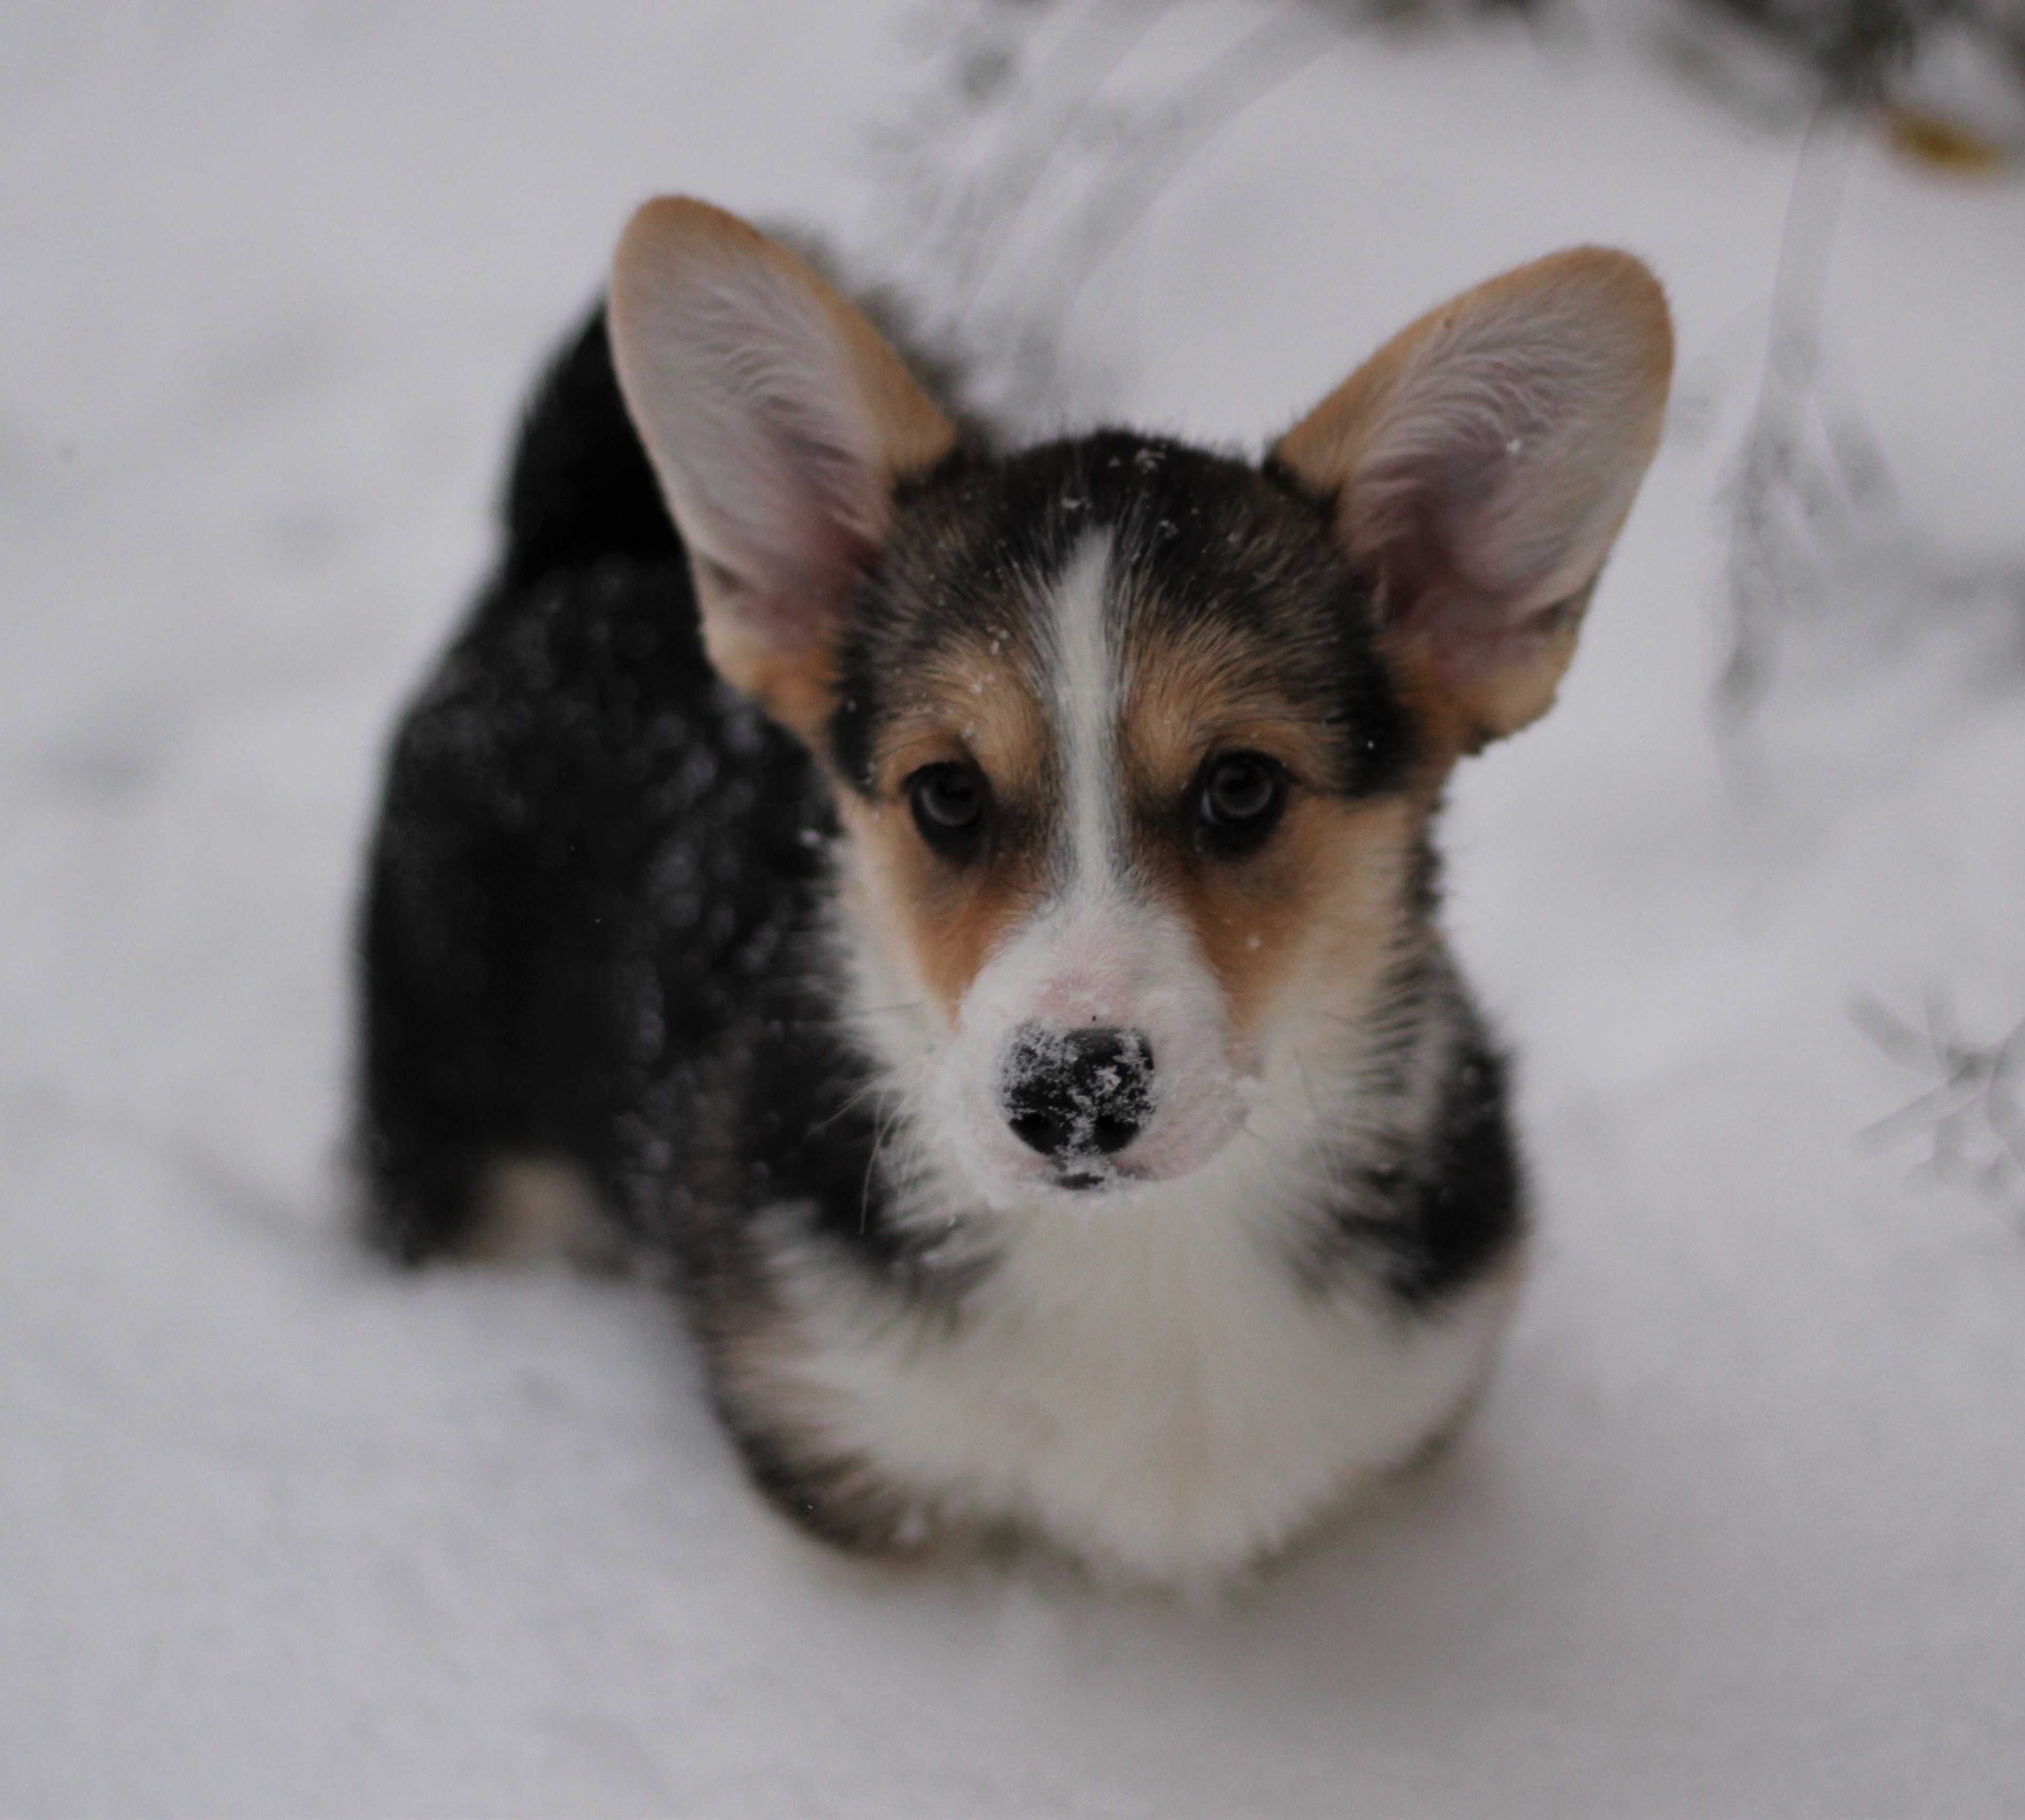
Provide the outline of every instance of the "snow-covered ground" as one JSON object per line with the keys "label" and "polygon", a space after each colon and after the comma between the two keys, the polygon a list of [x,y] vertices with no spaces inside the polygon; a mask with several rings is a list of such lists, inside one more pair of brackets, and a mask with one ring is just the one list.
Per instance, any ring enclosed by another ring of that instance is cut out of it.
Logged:
{"label": "snow-covered ground", "polygon": [[[1481,1416],[1450,1454],[1213,1610],[1102,1594],[1039,1564],[865,1569],[788,1535],[742,1486],[667,1309],[642,1289],[542,1273],[388,1274],[350,1245],[334,1157],[344,1112],[348,906],[383,729],[486,560],[489,500],[518,393],[544,344],[587,295],[630,205],[664,188],[823,224],[932,298],[950,222],[896,198],[913,183],[1018,166],[1016,133],[930,113],[953,15],[797,0],[614,8],[9,6],[0,26],[0,1811],[16,1814],[673,1812],[715,1814],[1965,1814],[2025,1809],[2025,1243],[2002,1197],[1909,1183],[1920,1134],[1880,1154],[1855,1134],[1927,1085],[1851,1021],[1858,993],[1912,1018],[1936,986],[1985,1043],[2025,1014],[2025,612],[2014,593],[1927,611],[1894,553],[1917,539],[1960,564],[2025,559],[2025,188],[1940,178],[1855,147],[1828,274],[1828,377],[1891,460],[1903,522],[1845,578],[1861,610],[1803,626],[1743,745],[1719,746],[1710,693],[1724,655],[1722,482],[1754,399],[1795,141],[1747,131],[1637,53],[1636,24],[1604,13],[1582,42],[1491,30],[1427,42],[1328,31],[1264,42],[1237,2],[1181,6],[1124,57],[1108,104],[1043,127],[1071,140],[973,313],[1049,296],[1068,362],[1106,411],[1255,441],[1428,303],[1499,267],[1570,241],[1622,243],[1655,263],[1678,308],[1683,397],[1556,715],[1467,775],[1448,821],[1454,926],[1520,1053],[1545,1239],[1523,1318]],[[1072,297],[1040,284],[1051,211],[1112,119],[1218,53],[1272,79],[1171,171]],[[899,154],[867,153],[869,128],[913,119]],[[1067,83],[1104,34],[1042,65]]]}

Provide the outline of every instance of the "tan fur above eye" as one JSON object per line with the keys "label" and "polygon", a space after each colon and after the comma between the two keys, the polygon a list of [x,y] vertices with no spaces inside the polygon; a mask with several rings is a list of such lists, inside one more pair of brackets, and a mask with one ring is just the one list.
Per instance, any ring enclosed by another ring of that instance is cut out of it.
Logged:
{"label": "tan fur above eye", "polygon": [[1159,614],[1149,613],[1132,629],[1125,711],[1121,726],[1121,756],[1129,789],[1150,811],[1158,805],[1179,804],[1196,785],[1203,764],[1220,753],[1257,752],[1274,761],[1294,778],[1319,784],[1334,772],[1336,736],[1312,714],[1297,711],[1282,690],[1258,675],[1261,652],[1251,637],[1235,627],[1189,624],[1178,632],[1164,630]]}
{"label": "tan fur above eye", "polygon": [[917,689],[915,701],[895,722],[873,756],[873,792],[887,801],[904,799],[906,779],[926,765],[948,763],[974,763],[999,796],[1016,799],[1038,792],[1049,763],[1049,734],[1039,704],[1024,689],[998,686],[972,695],[965,689],[926,686]]}

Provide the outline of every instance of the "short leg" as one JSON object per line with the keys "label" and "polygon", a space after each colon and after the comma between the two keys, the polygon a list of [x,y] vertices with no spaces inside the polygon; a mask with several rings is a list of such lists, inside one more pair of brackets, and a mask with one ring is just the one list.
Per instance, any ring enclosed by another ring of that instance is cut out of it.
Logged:
{"label": "short leg", "polygon": [[412,1265],[462,1248],[469,1238],[485,1160],[500,1140],[498,1059],[487,1007],[487,912],[465,842],[446,832],[403,791],[398,749],[395,778],[373,855],[359,931],[360,1009],[356,1157],[366,1197],[362,1223],[366,1241],[395,1261]]}

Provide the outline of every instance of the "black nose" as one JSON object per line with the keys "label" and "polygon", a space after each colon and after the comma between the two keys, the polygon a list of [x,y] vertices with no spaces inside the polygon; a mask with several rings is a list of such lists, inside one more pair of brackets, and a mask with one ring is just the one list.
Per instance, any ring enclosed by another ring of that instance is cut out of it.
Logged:
{"label": "black nose", "polygon": [[1129,1145],[1152,1114],[1153,1057],[1148,1039],[1139,1031],[1114,1028],[1060,1030],[1030,1023],[1016,1031],[1004,1063],[1000,1097],[1010,1129],[1029,1147],[1050,1156],[1115,1153]]}

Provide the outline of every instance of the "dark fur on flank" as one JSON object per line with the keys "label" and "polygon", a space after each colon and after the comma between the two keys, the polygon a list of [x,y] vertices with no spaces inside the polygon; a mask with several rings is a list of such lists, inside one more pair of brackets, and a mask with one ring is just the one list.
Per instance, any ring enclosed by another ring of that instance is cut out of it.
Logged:
{"label": "dark fur on flank", "polygon": [[414,1263],[465,1242],[484,1164],[496,1154],[564,1156],[583,1167],[630,1235],[664,1242],[699,1087],[698,1068],[781,969],[792,933],[804,920],[829,815],[801,748],[717,678],[704,657],[684,553],[619,399],[601,311],[551,368],[529,410],[505,494],[506,548],[498,572],[395,735],[361,922],[360,1148],[371,1188],[369,1236],[393,1257]]}
{"label": "dark fur on flank", "polygon": [[[703,653],[685,554],[619,396],[600,311],[555,362],[530,406],[505,493],[505,550],[496,573],[394,736],[360,921],[359,1156],[369,1191],[369,1237],[390,1257],[412,1264],[470,1245],[488,1162],[507,1156],[566,1159],[587,1175],[623,1241],[672,1268],[707,1350],[720,1361],[775,1294],[762,1223],[792,1219],[805,1241],[903,1297],[956,1296],[968,1274],[991,1269],[989,1244],[950,1264],[884,1211],[908,1186],[878,1142],[887,1105],[873,1064],[844,1028],[822,908],[834,814],[819,772],[799,745],[715,677]],[[827,756],[854,788],[884,693],[939,634],[932,598],[964,599],[965,568],[1059,569],[1085,526],[1110,524],[1200,609],[1284,616],[1284,687],[1338,734],[1337,792],[1359,800],[1402,789],[1413,765],[1413,728],[1371,648],[1367,600],[1328,538],[1328,507],[1285,473],[1121,431],[998,458],[972,442],[902,487],[899,531],[862,590],[840,654],[843,684]],[[1289,1266],[1322,1293],[1346,1270],[1385,1285],[1403,1317],[1478,1281],[1509,1252],[1521,1229],[1521,1184],[1505,1116],[1504,1068],[1451,972],[1439,960],[1401,971],[1382,1013],[1409,1033],[1437,1017],[1454,1032],[1435,1121],[1347,1173],[1331,1222]],[[814,1457],[728,1397],[720,1374],[718,1401],[759,1485],[796,1519],[837,1540],[877,1546],[893,1539],[898,1509],[845,1460]],[[1429,854],[1409,908],[1425,924],[1436,907]]]}

